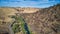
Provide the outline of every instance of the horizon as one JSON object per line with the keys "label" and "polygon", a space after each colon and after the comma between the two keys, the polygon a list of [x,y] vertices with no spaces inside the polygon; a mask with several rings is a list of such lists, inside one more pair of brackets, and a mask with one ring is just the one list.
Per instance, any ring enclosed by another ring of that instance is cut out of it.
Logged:
{"label": "horizon", "polygon": [[59,3],[60,5],[60,0],[0,0],[0,7],[28,7],[41,8],[45,8],[55,5]]}

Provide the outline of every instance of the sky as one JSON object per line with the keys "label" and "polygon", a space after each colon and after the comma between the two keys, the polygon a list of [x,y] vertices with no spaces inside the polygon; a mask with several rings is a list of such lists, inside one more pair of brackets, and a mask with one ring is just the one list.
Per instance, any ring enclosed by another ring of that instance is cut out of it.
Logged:
{"label": "sky", "polygon": [[52,6],[58,3],[60,3],[60,0],[0,0],[0,7],[31,7],[40,8],[44,8]]}

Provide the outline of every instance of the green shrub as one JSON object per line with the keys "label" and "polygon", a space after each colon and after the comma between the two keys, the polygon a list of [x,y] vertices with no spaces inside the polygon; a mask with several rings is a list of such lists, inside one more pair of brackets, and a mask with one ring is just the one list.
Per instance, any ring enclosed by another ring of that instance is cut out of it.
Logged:
{"label": "green shrub", "polygon": [[20,29],[19,24],[13,24],[12,29],[14,32],[14,33],[19,32],[20,32]]}

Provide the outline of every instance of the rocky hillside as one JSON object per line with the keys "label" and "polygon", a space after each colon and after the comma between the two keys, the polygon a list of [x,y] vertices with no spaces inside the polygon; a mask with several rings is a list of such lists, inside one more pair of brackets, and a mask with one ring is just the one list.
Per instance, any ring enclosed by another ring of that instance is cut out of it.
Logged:
{"label": "rocky hillside", "polygon": [[32,34],[60,34],[60,5],[56,5],[48,8],[45,8],[34,13],[26,14],[28,13],[21,14],[21,16],[25,19],[26,23],[30,26],[30,30],[34,33]]}
{"label": "rocky hillside", "polygon": [[[3,8],[0,8],[0,25],[2,27],[1,25],[5,25],[4,28],[7,26],[7,27],[11,28],[8,30],[12,29],[12,30],[8,32],[10,33],[13,29],[14,34],[60,34],[60,4],[56,4],[58,5],[50,6],[52,7],[42,9],[38,8],[5,8],[7,7]],[[4,30],[5,29],[1,29],[0,27],[0,31]],[[18,25],[17,26],[17,24],[18,24]],[[9,27],[9,26],[10,26],[11,27]],[[12,33],[11,32],[11,34],[12,34]]]}

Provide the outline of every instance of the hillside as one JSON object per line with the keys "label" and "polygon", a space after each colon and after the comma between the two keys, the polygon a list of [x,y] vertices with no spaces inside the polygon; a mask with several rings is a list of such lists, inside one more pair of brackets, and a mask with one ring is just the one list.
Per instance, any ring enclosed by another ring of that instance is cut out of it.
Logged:
{"label": "hillside", "polygon": [[34,13],[30,14],[25,14],[27,13],[23,14],[22,13],[22,17],[25,19],[26,23],[30,26],[31,31],[35,34],[60,34],[60,5],[56,5],[54,6],[40,10]]}
{"label": "hillside", "polygon": [[[43,8],[42,10],[41,8],[9,8],[7,7],[7,8],[5,7],[5,8],[0,8],[0,26],[1,26],[0,31],[3,31],[4,34],[4,28],[8,28],[8,30],[7,31],[9,31],[8,33],[10,33],[11,34],[14,33],[14,34],[60,34],[60,4],[57,4],[57,5],[52,6],[48,8]],[[4,27],[3,30],[2,27]],[[6,26],[7,26],[7,27]],[[9,29],[10,28],[10,29]],[[6,30],[6,29],[5,30]],[[1,32],[0,33],[1,33]]]}

